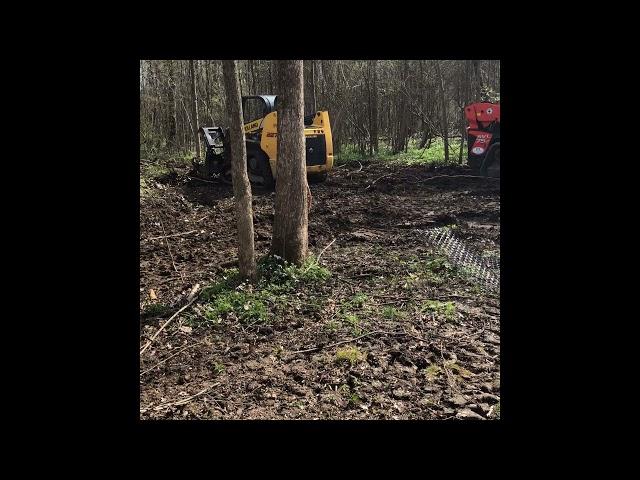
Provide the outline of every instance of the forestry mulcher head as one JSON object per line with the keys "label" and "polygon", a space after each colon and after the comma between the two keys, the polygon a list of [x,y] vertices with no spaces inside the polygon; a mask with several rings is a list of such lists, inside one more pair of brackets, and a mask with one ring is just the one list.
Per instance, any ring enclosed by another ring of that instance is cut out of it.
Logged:
{"label": "forestry mulcher head", "polygon": [[[271,188],[277,178],[277,96],[272,95],[242,96],[242,102],[247,154],[247,167],[249,178],[252,183]],[[333,166],[334,157],[330,123],[327,111],[319,111],[304,118],[304,133],[305,137],[307,174],[310,181],[323,181]],[[218,175],[227,180],[231,178],[231,161],[228,144],[228,130],[220,127],[203,127],[198,130],[205,147],[205,158],[203,164],[194,164],[199,174],[208,177]]]}
{"label": "forestry mulcher head", "polygon": [[218,175],[226,176],[230,174],[230,159],[227,163],[227,155],[228,149],[225,140],[226,136],[224,130],[220,127],[202,127],[198,130],[205,147],[205,151],[204,163],[199,163],[194,160],[193,164],[194,168],[200,176],[207,177],[212,177]]}

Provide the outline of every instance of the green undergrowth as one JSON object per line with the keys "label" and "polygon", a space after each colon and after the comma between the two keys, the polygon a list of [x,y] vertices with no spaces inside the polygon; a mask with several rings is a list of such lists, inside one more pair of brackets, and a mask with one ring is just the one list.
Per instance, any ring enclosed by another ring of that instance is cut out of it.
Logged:
{"label": "green undergrowth", "polygon": [[[411,139],[408,144],[406,151],[394,153],[389,145],[380,141],[378,154],[373,157],[368,156],[368,151],[365,155],[354,145],[343,145],[340,151],[336,156],[336,164],[339,165],[358,161],[363,162],[378,162],[400,166],[429,165],[456,165],[460,164],[459,159],[460,139],[451,139],[449,142],[449,161],[445,161],[445,155],[444,142],[442,138],[436,138],[431,143],[428,148],[419,148],[419,141],[415,139]],[[463,150],[463,162],[466,162],[466,152]]]}
{"label": "green undergrowth", "polygon": [[452,301],[443,302],[435,300],[428,300],[423,302],[421,306],[421,311],[429,313],[433,313],[444,317],[448,319],[455,319],[456,309],[455,305]]}
{"label": "green undergrowth", "polygon": [[193,154],[189,153],[167,154],[141,149],[140,154],[140,197],[152,196],[153,192],[153,186],[156,181],[174,172],[176,168],[182,168],[190,166]]}
{"label": "green undergrowth", "polygon": [[366,294],[359,292],[345,300],[339,305],[338,316],[339,322],[332,321],[327,324],[327,328],[331,330],[336,330],[341,325],[346,325],[350,330],[352,335],[357,336],[363,333],[363,321],[362,317],[367,315],[369,312],[367,305],[369,298]]}
{"label": "green undergrowth", "polygon": [[171,309],[170,307],[161,303],[155,302],[156,303],[151,303],[145,306],[141,314],[145,317],[153,317],[162,316],[168,313]]}
{"label": "green undergrowth", "polygon": [[473,272],[469,268],[453,265],[446,256],[438,255],[430,255],[425,258],[420,258],[414,255],[404,262],[407,270],[407,275],[403,280],[402,288],[409,289],[414,287],[418,284],[425,283],[428,285],[437,286],[457,281],[468,282],[473,280]]}
{"label": "green undergrowth", "polygon": [[218,282],[204,288],[200,294],[201,306],[199,315],[191,319],[192,323],[204,324],[212,326],[234,318],[247,325],[270,323],[277,313],[299,304],[299,296],[309,296],[304,306],[312,312],[320,309],[321,301],[317,296],[316,287],[327,280],[331,275],[330,271],[318,263],[316,257],[309,257],[301,267],[291,264],[276,256],[267,256],[258,261],[258,280],[253,284],[241,280],[238,269],[226,269]]}

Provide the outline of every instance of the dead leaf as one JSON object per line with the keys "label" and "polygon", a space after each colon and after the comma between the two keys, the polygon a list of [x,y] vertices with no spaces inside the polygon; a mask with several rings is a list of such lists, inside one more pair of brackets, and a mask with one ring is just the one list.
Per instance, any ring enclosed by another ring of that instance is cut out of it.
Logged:
{"label": "dead leaf", "polygon": [[192,331],[192,327],[188,326],[182,326],[178,329],[181,331],[185,333],[191,333]]}
{"label": "dead leaf", "polygon": [[157,296],[154,290],[152,289],[151,288],[149,293],[150,299],[155,300],[157,299]]}

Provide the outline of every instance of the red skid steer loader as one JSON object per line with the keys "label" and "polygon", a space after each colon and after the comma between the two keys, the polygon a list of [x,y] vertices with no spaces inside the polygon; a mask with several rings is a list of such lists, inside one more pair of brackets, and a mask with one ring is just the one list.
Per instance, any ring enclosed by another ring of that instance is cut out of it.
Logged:
{"label": "red skid steer loader", "polygon": [[468,124],[467,128],[468,142],[468,163],[471,168],[480,171],[481,175],[500,178],[500,105],[486,102],[472,104],[465,107],[465,115]]}

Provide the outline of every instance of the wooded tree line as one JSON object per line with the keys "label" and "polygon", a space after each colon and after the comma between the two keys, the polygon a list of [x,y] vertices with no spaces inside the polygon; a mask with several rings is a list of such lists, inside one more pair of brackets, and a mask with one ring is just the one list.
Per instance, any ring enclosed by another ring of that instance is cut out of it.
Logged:
{"label": "wooded tree line", "polygon": [[[335,150],[338,154],[344,145],[353,145],[364,155],[373,155],[379,150],[381,141],[395,153],[405,151],[411,139],[417,141],[420,148],[428,147],[435,138],[443,138],[446,161],[464,158],[462,146],[453,153],[450,148],[451,139],[464,138],[466,124],[462,108],[467,104],[480,100],[499,101],[500,60],[304,60],[303,65],[304,93],[304,114],[308,115],[318,110],[328,110],[331,121]],[[198,126],[229,126],[225,102],[222,60],[142,60],[140,64],[140,89],[141,97],[140,120],[141,150],[145,155],[193,152],[200,156],[197,134]],[[241,95],[279,94],[277,62],[269,60],[239,60],[237,66]]]}

